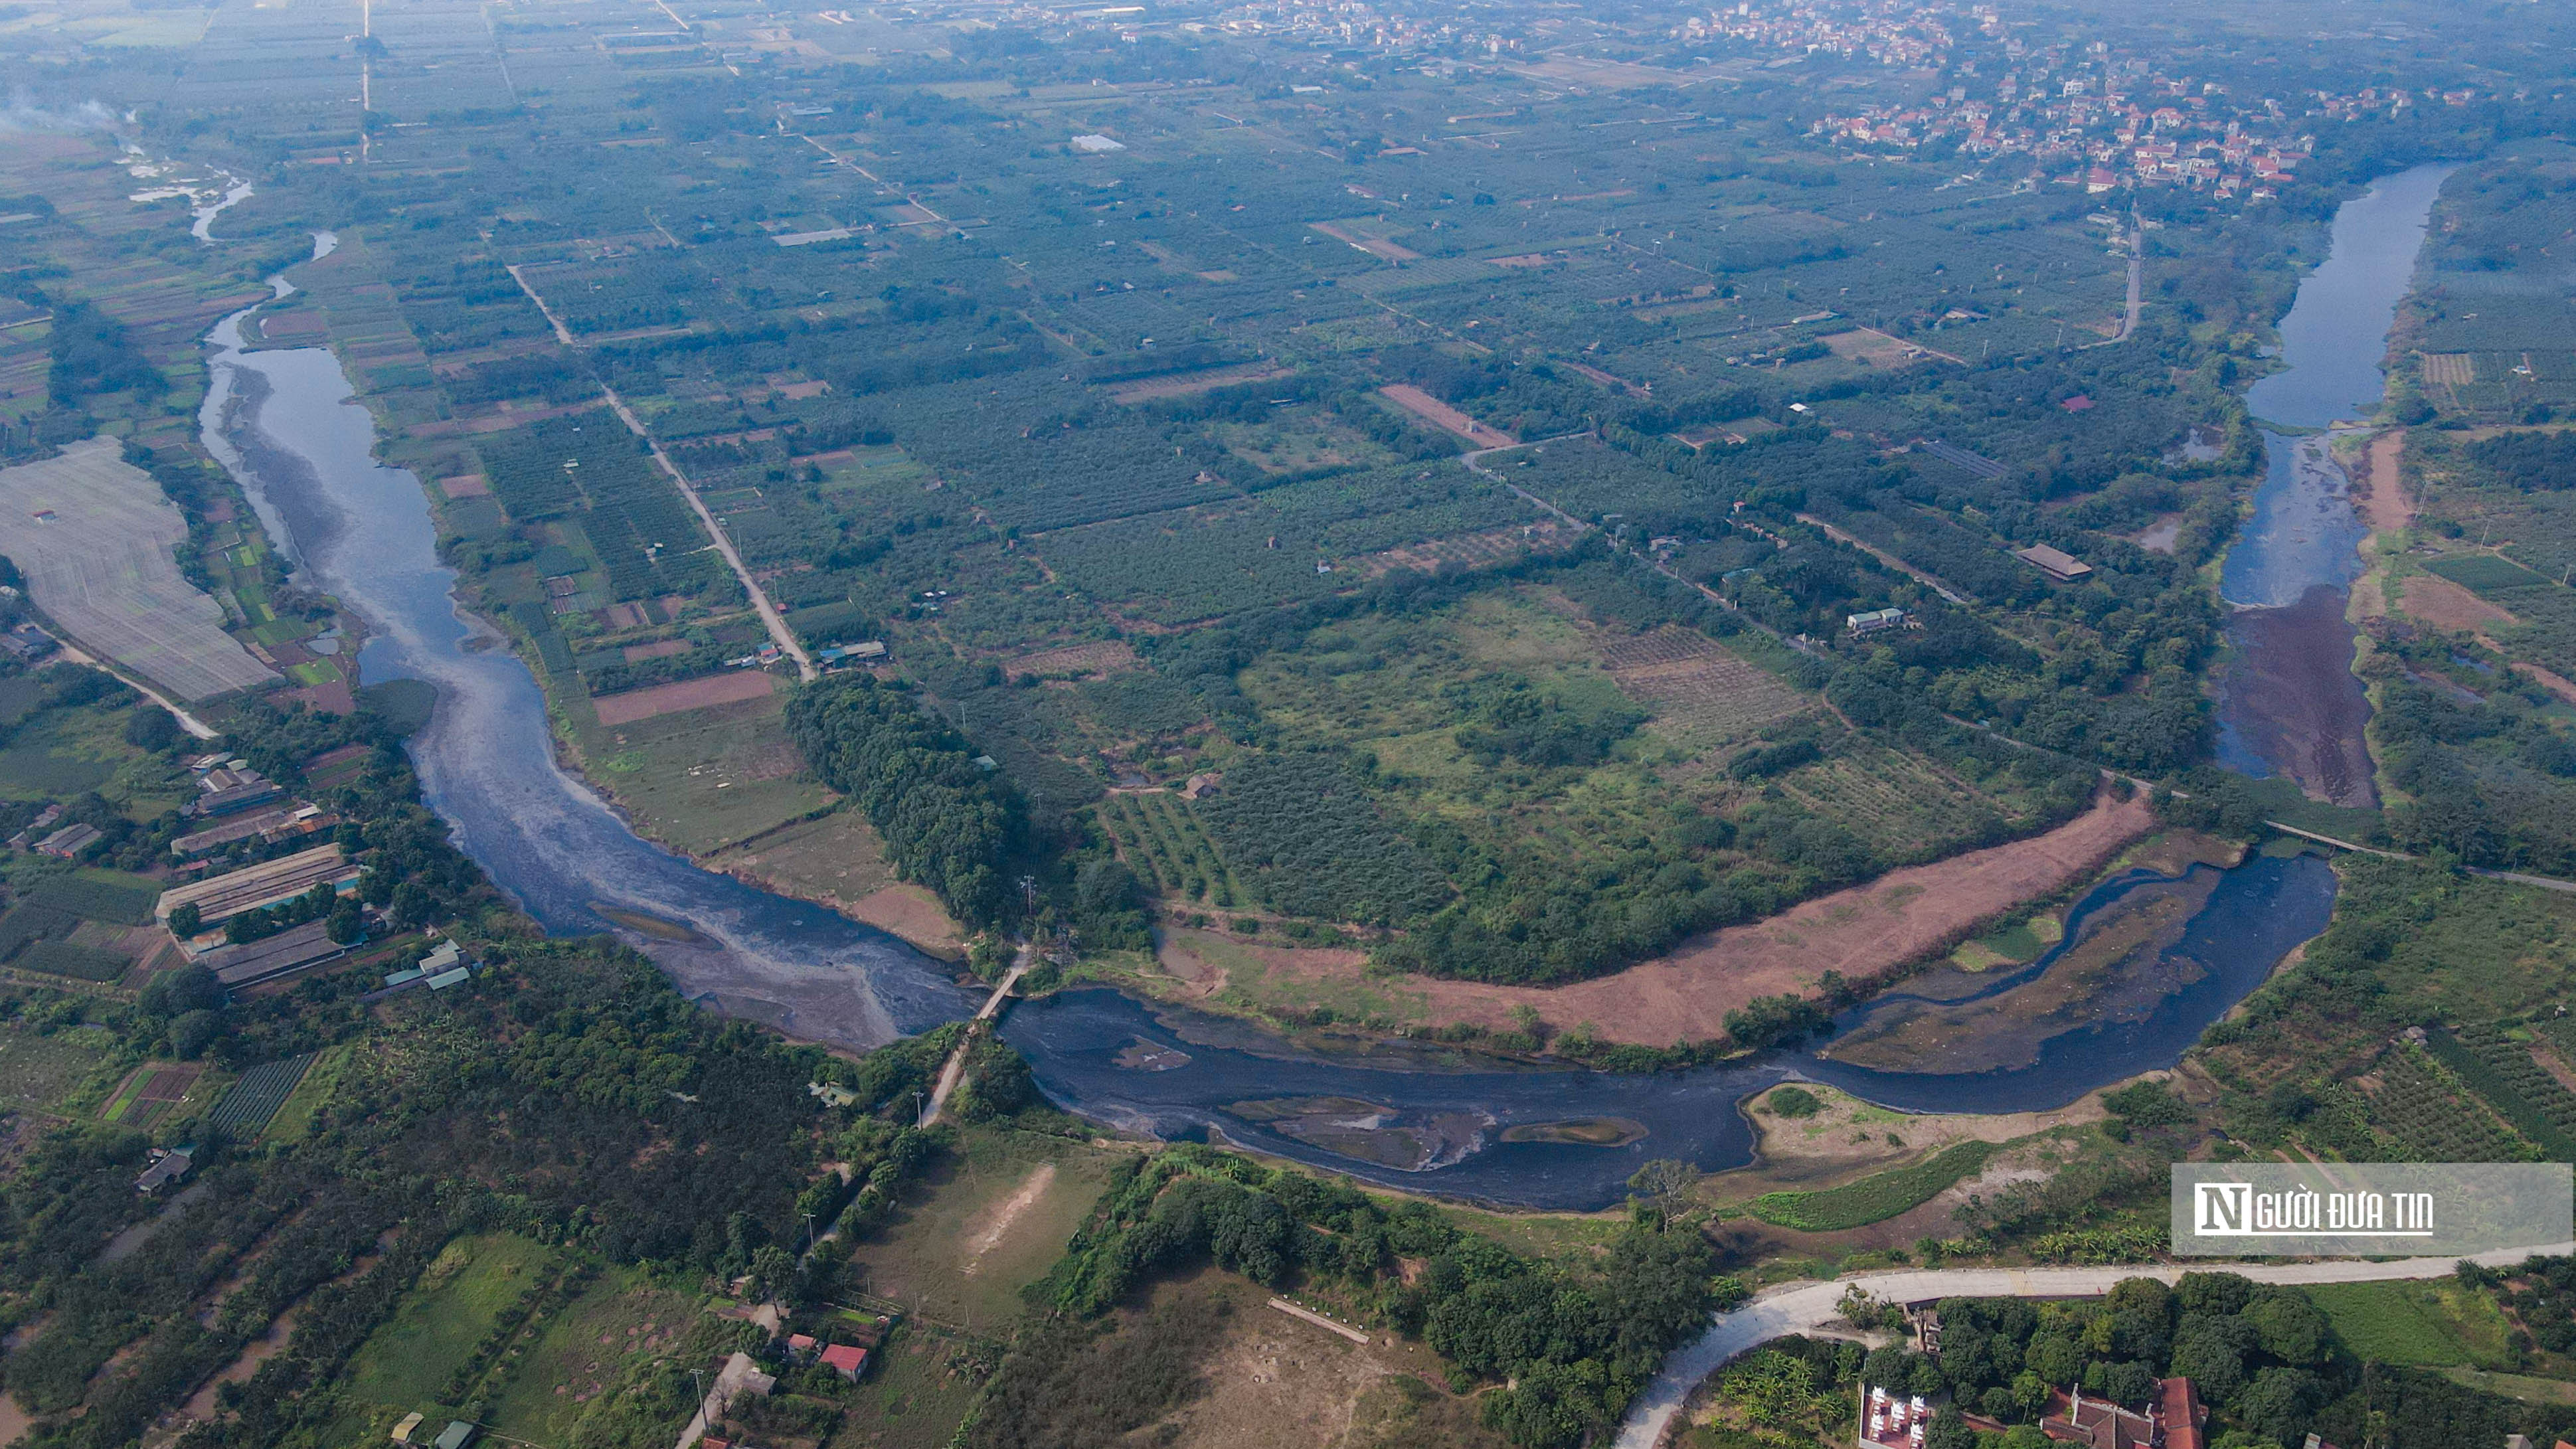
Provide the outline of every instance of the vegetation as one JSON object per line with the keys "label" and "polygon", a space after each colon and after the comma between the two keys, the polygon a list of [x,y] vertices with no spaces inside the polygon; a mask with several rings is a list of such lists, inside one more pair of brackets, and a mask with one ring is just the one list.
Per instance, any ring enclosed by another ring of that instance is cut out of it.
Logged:
{"label": "vegetation", "polygon": [[1753,1199],[1746,1208],[1762,1221],[1804,1232],[1834,1232],[1878,1222],[1915,1208],[1979,1170],[1996,1149],[1992,1143],[1970,1141],[1954,1145],[1911,1166],[1880,1173],[1843,1187],[1805,1192],[1772,1192]]}

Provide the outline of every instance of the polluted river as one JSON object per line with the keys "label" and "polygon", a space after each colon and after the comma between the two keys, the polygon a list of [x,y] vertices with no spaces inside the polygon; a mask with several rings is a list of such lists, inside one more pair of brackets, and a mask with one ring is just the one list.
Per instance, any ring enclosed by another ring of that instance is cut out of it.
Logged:
{"label": "polluted river", "polygon": [[[1843,1014],[1820,1045],[1703,1069],[1646,1075],[1515,1067],[1398,1041],[1318,1054],[1238,1022],[1090,987],[1017,1004],[1000,1027],[1057,1104],[1108,1124],[1173,1137],[1208,1134],[1390,1186],[1533,1208],[1590,1209],[1613,1204],[1645,1161],[1680,1158],[1712,1171],[1750,1162],[1754,1137],[1736,1104],[1780,1079],[1817,1079],[1897,1110],[1997,1112],[2057,1108],[2100,1086],[2170,1064],[2329,917],[2335,877],[2306,856],[2166,874],[2130,869],[2096,886],[2068,912],[2065,939],[2031,965],[1977,975],[1937,971]],[[950,967],[825,907],[757,890],[638,837],[607,802],[558,762],[540,686],[494,630],[459,611],[420,480],[374,460],[375,426],[328,349],[247,347],[242,330],[254,307],[215,328],[203,433],[300,571],[366,619],[362,680],[419,679],[436,690],[435,713],[408,742],[430,803],[452,826],[458,843],[550,933],[615,932],[652,956],[684,993],[714,1009],[827,1045],[860,1050],[973,1013]],[[2275,431],[2255,519],[2225,567],[2234,654],[2221,700],[2226,762],[2252,774],[2285,774],[2342,803],[2365,803],[2371,785],[2342,601],[2359,535],[2340,473],[2305,431],[2354,416],[2380,395],[2376,362],[2442,174],[2429,168],[2389,178],[2338,217],[2332,259],[2308,280],[2283,328],[2286,368],[2258,383],[2249,400]],[[2114,991],[2078,1021],[2021,1025],[1990,1051],[1906,1061],[1884,1049],[1927,1021],[1962,1020],[2043,980],[2061,958],[2140,910],[2159,913],[2118,964]]]}

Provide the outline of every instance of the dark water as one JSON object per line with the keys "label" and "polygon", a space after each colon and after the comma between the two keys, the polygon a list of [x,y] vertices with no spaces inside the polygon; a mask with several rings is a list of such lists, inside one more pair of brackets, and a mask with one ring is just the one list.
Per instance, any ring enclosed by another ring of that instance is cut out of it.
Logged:
{"label": "dark water", "polygon": [[[2220,761],[2253,777],[2288,776],[2312,797],[2359,809],[2378,806],[2364,735],[2369,713],[2363,686],[2350,672],[2356,636],[2344,616],[2361,561],[2357,550],[2367,532],[2350,500],[2350,482],[2321,437],[2265,429],[2267,473],[2255,496],[2255,513],[2222,567],[2221,596],[2236,609],[2227,631],[2232,654],[2220,688]],[[2385,395],[2383,360],[2396,308],[2409,287],[2434,200],[2452,167],[2424,165],[2383,179],[2337,212],[2328,259],[2302,283],[2293,307],[2280,323],[2285,366],[2249,387],[2246,401],[2255,418],[2283,427],[2316,430],[2359,419]]]}
{"label": "dark water", "polygon": [[[453,824],[458,842],[550,932],[611,930],[602,908],[686,924],[682,933],[625,934],[698,1000],[813,1040],[860,1049],[967,1014],[972,1004],[940,965],[895,939],[824,909],[743,886],[637,838],[606,803],[556,765],[541,692],[521,660],[456,610],[418,479],[374,463],[371,424],[330,352],[318,349],[241,352],[237,318],[218,328],[206,434],[302,569],[370,622],[360,661],[363,679],[420,678],[439,691],[433,720],[409,742],[431,805]],[[1319,1057],[1227,1020],[1146,1005],[1102,989],[1021,1004],[1001,1028],[1057,1102],[1103,1121],[1177,1136],[1203,1131],[1378,1182],[1540,1208],[1595,1208],[1618,1200],[1626,1178],[1649,1159],[1677,1157],[1714,1170],[1748,1161],[1752,1135],[1733,1104],[1789,1075],[1812,1076],[1906,1110],[2003,1111],[2059,1106],[2103,1084],[2171,1063],[2294,944],[2322,926],[2334,890],[2330,871],[2306,860],[2263,863],[2227,874],[2180,947],[2206,960],[2196,983],[2140,1019],[2099,1025],[2047,1041],[2030,1068],[1968,1075],[1874,1073],[1792,1053],[1723,1068],[1641,1077],[1570,1071],[1467,1070],[1387,1044],[1353,1058]],[[1224,1110],[1228,1103],[1333,1097],[1373,1105],[1397,1130],[1416,1125],[1440,1134],[1428,1171],[1338,1154]],[[1600,1118],[1636,1124],[1644,1136],[1616,1147],[1502,1139],[1513,1126]],[[2105,885],[2077,906],[2079,924],[2141,884],[2134,876]],[[1164,1048],[1160,1071],[1132,1067],[1142,1048]]]}

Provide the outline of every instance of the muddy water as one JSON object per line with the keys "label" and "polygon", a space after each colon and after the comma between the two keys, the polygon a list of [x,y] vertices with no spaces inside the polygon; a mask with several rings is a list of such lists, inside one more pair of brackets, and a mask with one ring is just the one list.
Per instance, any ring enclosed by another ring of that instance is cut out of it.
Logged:
{"label": "muddy water", "polygon": [[2287,776],[2313,799],[2361,809],[2379,805],[2364,735],[2369,713],[2363,686],[2350,672],[2356,637],[2345,615],[2366,529],[2353,506],[2350,481],[2315,431],[2362,418],[2385,394],[2384,360],[2397,305],[2409,287],[2435,197],[2453,167],[2422,166],[2384,178],[2337,212],[2328,260],[2305,280],[2280,328],[2285,366],[2250,387],[2246,403],[2264,428],[2268,471],[2255,496],[2255,514],[2224,564],[2220,593],[2233,608],[2227,632],[2231,653],[2220,687],[2220,760],[2230,768],[2258,777]]}
{"label": "muddy water", "polygon": [[[1908,1111],[2011,1111],[2053,1107],[2143,1070],[2169,1065],[2322,919],[2333,893],[2331,872],[2297,860],[2231,871],[2209,888],[2180,934],[2136,949],[2191,954],[2188,962],[2139,961],[2126,968],[2175,986],[2116,1014],[2030,1025],[2012,1058],[1899,1073],[1787,1053],[1720,1068],[1647,1076],[1506,1068],[1393,1042],[1322,1056],[1229,1020],[1147,1005],[1109,990],[1078,990],[1016,1007],[1001,1027],[1054,1101],[1099,1120],[1168,1136],[1214,1135],[1374,1181],[1512,1204],[1588,1209],[1616,1202],[1645,1161],[1676,1157],[1713,1170],[1749,1161],[1753,1138],[1735,1103],[1791,1074],[1823,1079]],[[620,931],[702,1004],[828,1044],[861,1049],[968,1014],[972,1005],[943,967],[898,940],[817,906],[746,887],[637,838],[613,809],[555,761],[543,694],[522,661],[457,606],[418,478],[374,461],[372,422],[326,349],[244,350],[239,315],[217,328],[204,433],[298,568],[369,621],[361,679],[419,678],[438,692],[432,721],[408,742],[429,801],[494,881],[553,933]],[[2080,902],[2070,942],[2089,938],[2082,921],[2116,916],[2143,880],[2123,877]]]}

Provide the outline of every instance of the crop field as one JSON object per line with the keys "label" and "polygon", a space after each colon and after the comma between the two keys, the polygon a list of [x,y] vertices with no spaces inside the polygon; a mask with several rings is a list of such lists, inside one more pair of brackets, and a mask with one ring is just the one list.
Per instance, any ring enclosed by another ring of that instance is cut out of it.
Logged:
{"label": "crop field", "polygon": [[2506,595],[2547,586],[2551,581],[2508,558],[2496,555],[2472,555],[2464,557],[2439,559],[2423,565],[2427,572],[2461,585],[2483,596]]}
{"label": "crop field", "polygon": [[973,1367],[978,1356],[991,1353],[971,1338],[955,1335],[920,1320],[901,1324],[874,1355],[877,1362],[851,1402],[842,1432],[832,1441],[832,1449],[943,1449],[950,1444],[980,1391],[985,1376]]}
{"label": "crop field", "polygon": [[510,1373],[508,1381],[492,1403],[490,1418],[500,1431],[529,1442],[557,1444],[571,1442],[573,1425],[592,1401],[615,1388],[628,1367],[639,1358],[673,1351],[677,1337],[699,1316],[699,1303],[690,1295],[654,1284],[643,1272],[613,1266],[598,1273],[566,1307],[550,1316]]}
{"label": "crop field", "polygon": [[1854,741],[1820,763],[1780,776],[1780,787],[1820,817],[1840,823],[1862,836],[1889,858],[1931,858],[1997,842],[2006,834],[2004,816],[1987,796],[1920,759],[1873,743]]}
{"label": "crop field", "polygon": [[58,1031],[46,1035],[13,1025],[0,1033],[0,1104],[13,1111],[58,1112],[106,1059],[105,1051],[114,1044],[95,1028]]}
{"label": "crop field", "polygon": [[2397,1150],[2400,1160],[2435,1162],[2516,1161],[2532,1156],[2532,1147],[2465,1091],[2453,1076],[2421,1049],[2407,1044],[2387,1051],[2371,1075],[2378,1079],[2368,1092],[2371,1108],[2370,1125]]}
{"label": "crop field", "polygon": [[765,674],[739,672],[660,689],[686,690],[697,684],[733,685],[747,674],[761,686],[759,697],[644,717],[581,732],[588,768],[655,837],[686,850],[712,852],[828,806],[831,794],[804,775],[804,764],[787,739],[782,722],[783,700]]}
{"label": "crop field", "polygon": [[1248,903],[1249,893],[1228,869],[1190,802],[1165,790],[1111,793],[1097,808],[1097,815],[1142,883],[1168,897],[1222,907]]}
{"label": "crop field", "polygon": [[497,1324],[512,1303],[556,1268],[556,1254],[531,1240],[507,1234],[481,1234],[454,1239],[398,1304],[391,1318],[358,1349],[344,1380],[356,1401],[405,1411],[441,1405],[451,1378]]}
{"label": "crop field", "polygon": [[1644,634],[1606,638],[1598,654],[1600,665],[1625,693],[1653,711],[1652,728],[1694,752],[1721,746],[1812,706],[1812,700],[1703,635],[1666,624]]}
{"label": "crop field", "polygon": [[621,726],[665,715],[763,699],[775,693],[775,679],[758,669],[746,669],[595,698],[593,704],[601,727]]}
{"label": "crop field", "polygon": [[71,448],[55,459],[0,470],[0,553],[21,561],[32,597],[77,640],[189,701],[256,686],[278,677],[223,631],[223,612],[214,600],[179,575],[171,549],[188,536],[185,521],[148,475],[122,461],[112,440]]}
{"label": "crop field", "polygon": [[2357,1356],[2369,1361],[2437,1368],[2459,1366],[2501,1367],[2509,1363],[2508,1342],[2511,1327],[2491,1297],[2446,1281],[2314,1285],[2302,1290],[2331,1322],[2337,1339]]}
{"label": "crop field", "polygon": [[207,1068],[197,1064],[148,1063],[136,1069],[109,1099],[101,1112],[102,1120],[148,1131],[188,1097]]}
{"label": "crop field", "polygon": [[1754,1199],[1746,1209],[1761,1221],[1803,1232],[1834,1232],[1864,1226],[1906,1213],[1982,1169],[1987,1159],[1997,1150],[1995,1144],[1974,1140],[1953,1145],[1918,1163],[1874,1175],[1841,1187],[1805,1192],[1773,1192]]}
{"label": "crop field", "polygon": [[208,1119],[211,1126],[225,1133],[228,1141],[247,1142],[256,1140],[274,1119],[315,1062],[315,1054],[307,1053],[260,1064],[243,1072]]}

